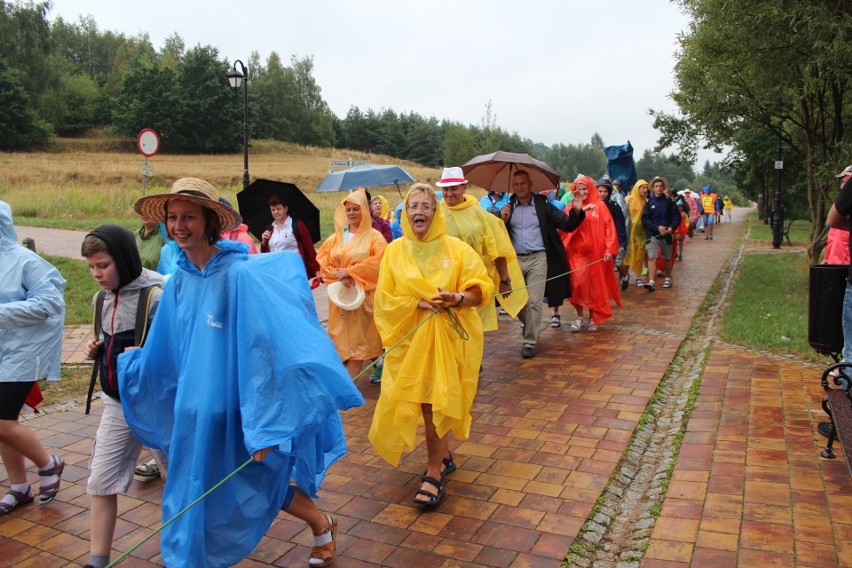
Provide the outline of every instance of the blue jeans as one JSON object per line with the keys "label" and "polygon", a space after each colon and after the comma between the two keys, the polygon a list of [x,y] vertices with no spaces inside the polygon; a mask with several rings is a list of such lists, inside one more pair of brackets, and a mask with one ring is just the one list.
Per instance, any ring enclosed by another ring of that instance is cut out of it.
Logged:
{"label": "blue jeans", "polygon": [[852,362],[852,284],[847,283],[846,289],[844,297],[842,319],[842,324],[844,343],[842,354],[842,362]]}

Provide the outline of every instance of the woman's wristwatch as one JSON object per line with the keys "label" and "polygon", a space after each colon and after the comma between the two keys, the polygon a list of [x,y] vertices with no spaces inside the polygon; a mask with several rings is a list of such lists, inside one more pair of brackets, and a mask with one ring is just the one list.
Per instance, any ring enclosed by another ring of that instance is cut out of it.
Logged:
{"label": "woman's wristwatch", "polygon": [[503,284],[507,285],[511,285],[511,278],[506,278],[505,280],[503,279],[500,280],[500,283]]}

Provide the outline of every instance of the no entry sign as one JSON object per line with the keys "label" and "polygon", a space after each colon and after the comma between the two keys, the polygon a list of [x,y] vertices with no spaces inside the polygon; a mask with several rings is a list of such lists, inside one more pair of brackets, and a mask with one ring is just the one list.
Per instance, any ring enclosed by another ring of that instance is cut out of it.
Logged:
{"label": "no entry sign", "polygon": [[158,134],[153,129],[148,128],[141,130],[137,137],[137,148],[139,149],[140,153],[147,157],[150,157],[154,155],[158,152],[160,141]]}

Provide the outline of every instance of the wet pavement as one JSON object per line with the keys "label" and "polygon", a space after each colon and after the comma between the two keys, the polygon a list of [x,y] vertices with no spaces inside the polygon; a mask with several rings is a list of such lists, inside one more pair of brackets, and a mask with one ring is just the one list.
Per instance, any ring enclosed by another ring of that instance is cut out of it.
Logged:
{"label": "wet pavement", "polygon": [[[515,567],[559,567],[616,468],[641,417],[689,329],[693,315],[736,245],[744,215],[736,209],[738,223],[718,226],[715,241],[690,241],[674,272],[674,287],[650,293],[633,285],[624,295],[624,306],[595,333],[568,331],[574,310],[562,307],[563,328],[550,329],[548,309],[535,359],[521,359],[522,339],[518,322],[501,319],[499,330],[486,335],[485,360],[469,441],[450,443],[460,469],[447,479],[448,499],[434,512],[423,512],[411,503],[424,468],[426,447],[422,444],[393,469],[374,453],[366,437],[380,386],[358,380],[368,404],[343,414],[350,452],[331,468],[320,492],[319,507],[340,518],[337,566],[445,567],[464,566]],[[772,359],[715,342],[661,512],[651,536],[642,567],[706,566],[852,566],[852,486],[840,453],[834,462],[817,455],[825,441],[815,431],[821,419],[819,371],[805,365]],[[88,552],[87,462],[100,410],[98,403],[89,417],[77,403],[25,422],[68,464],[57,500],[47,505],[27,505],[0,519],[0,566],[73,566],[85,564]],[[162,482],[136,479],[128,496],[121,496],[113,559],[159,527]],[[254,552],[239,566],[307,566],[311,536],[305,526],[282,513]],[[135,551],[121,566],[162,566],[156,537]],[[78,356],[85,329],[66,329],[67,362]],[[328,313],[322,286],[314,292],[320,317]],[[37,237],[38,248],[51,252],[50,236]],[[37,483],[37,472],[30,468],[30,480]]]}

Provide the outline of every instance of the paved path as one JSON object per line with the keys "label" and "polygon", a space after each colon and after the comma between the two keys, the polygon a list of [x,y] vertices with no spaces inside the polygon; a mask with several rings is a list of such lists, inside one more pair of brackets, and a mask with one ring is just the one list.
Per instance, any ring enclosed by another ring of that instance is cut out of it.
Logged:
{"label": "paved path", "polygon": [[[425,463],[425,447],[420,447],[395,469],[379,460],[366,438],[379,386],[358,382],[368,404],[343,414],[351,452],[331,468],[317,503],[340,518],[339,556],[335,566],[427,567],[432,566],[559,567],[623,454],[633,431],[686,333],[696,309],[735,244],[741,225],[718,226],[715,241],[695,240],[686,247],[684,262],[677,265],[674,288],[650,293],[633,287],[624,295],[625,306],[596,333],[571,334],[566,327],[571,318],[563,308],[565,328],[543,331],[536,359],[523,360],[518,322],[501,320],[499,330],[486,337],[486,355],[470,440],[453,445],[459,469],[448,482],[449,497],[436,512],[424,513],[410,504]],[[781,363],[717,346],[713,352],[659,521],[655,527],[643,566],[819,566],[852,565],[852,487],[841,463],[822,462],[817,455],[822,440],[815,432],[821,397],[816,372],[794,363]],[[57,501],[45,506],[27,506],[0,519],[0,566],[61,566],[85,564],[88,543],[88,497],[85,493],[86,466],[100,409],[85,417],[79,404],[26,422],[49,447],[56,448],[69,463]],[[134,482],[129,495],[120,497],[115,551],[125,551],[159,526],[162,482]],[[309,553],[310,531],[282,514],[243,566],[304,566]],[[162,565],[156,538],[134,552],[126,566]]]}
{"label": "paved path", "polygon": [[15,225],[19,243],[28,238],[34,239],[37,251],[56,256],[61,256],[78,259],[82,258],[80,254],[82,242],[88,231],[55,229]]}

